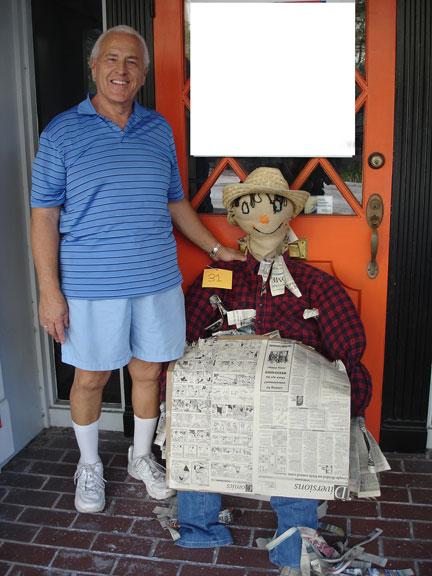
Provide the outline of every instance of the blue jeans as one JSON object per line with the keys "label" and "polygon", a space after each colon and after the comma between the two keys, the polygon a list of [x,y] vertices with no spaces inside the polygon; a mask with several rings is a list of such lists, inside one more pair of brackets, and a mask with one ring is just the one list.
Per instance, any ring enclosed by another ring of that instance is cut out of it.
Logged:
{"label": "blue jeans", "polygon": [[[188,548],[205,548],[231,544],[232,538],[228,528],[218,522],[218,514],[220,510],[221,502],[221,494],[200,492],[186,492],[178,491],[178,518],[181,538],[176,541],[177,545]],[[277,536],[294,526],[306,526],[316,529],[318,525],[317,500],[276,497],[272,497],[270,502],[278,517],[278,525]],[[270,561],[280,567],[287,566],[298,569],[300,565],[301,549],[301,537],[297,531],[291,536],[285,540],[270,552]]]}

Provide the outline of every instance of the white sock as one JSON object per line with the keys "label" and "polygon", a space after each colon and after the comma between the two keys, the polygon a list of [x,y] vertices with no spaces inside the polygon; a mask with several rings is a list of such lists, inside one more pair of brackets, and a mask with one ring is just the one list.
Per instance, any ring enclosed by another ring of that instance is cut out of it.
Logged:
{"label": "white sock", "polygon": [[98,420],[88,425],[79,425],[72,421],[74,430],[81,456],[79,462],[92,465],[100,460],[98,453],[98,444],[99,418]]}
{"label": "white sock", "polygon": [[140,418],[134,415],[134,443],[133,458],[144,456],[148,456],[153,451],[151,450],[155,431],[160,416],[154,418],[146,419]]}

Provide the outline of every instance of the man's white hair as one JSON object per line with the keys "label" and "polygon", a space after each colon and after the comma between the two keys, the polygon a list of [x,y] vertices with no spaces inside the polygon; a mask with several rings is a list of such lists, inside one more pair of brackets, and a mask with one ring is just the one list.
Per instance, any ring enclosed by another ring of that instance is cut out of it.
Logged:
{"label": "man's white hair", "polygon": [[91,52],[91,57],[95,62],[98,56],[100,45],[103,39],[107,36],[112,33],[120,33],[129,34],[137,37],[140,41],[142,45],[144,54],[144,66],[146,69],[149,65],[150,61],[148,49],[145,41],[143,37],[133,28],[127,25],[119,25],[114,27],[110,28],[100,35],[96,41]]}

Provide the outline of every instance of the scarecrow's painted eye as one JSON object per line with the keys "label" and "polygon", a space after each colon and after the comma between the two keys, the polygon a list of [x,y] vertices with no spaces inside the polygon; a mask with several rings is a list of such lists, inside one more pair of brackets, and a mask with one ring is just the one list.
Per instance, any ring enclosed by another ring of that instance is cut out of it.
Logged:
{"label": "scarecrow's painted eye", "polygon": [[273,199],[269,194],[268,199],[271,204],[273,209],[273,213],[281,212],[283,206],[285,206],[287,202],[286,198],[283,197],[279,195],[275,195]]}
{"label": "scarecrow's painted eye", "polygon": [[248,214],[249,212],[249,206],[247,202],[243,200],[241,208],[243,214]]}
{"label": "scarecrow's painted eye", "polygon": [[282,209],[282,204],[280,200],[275,198],[273,205],[273,209],[275,213],[278,212],[280,212]]}

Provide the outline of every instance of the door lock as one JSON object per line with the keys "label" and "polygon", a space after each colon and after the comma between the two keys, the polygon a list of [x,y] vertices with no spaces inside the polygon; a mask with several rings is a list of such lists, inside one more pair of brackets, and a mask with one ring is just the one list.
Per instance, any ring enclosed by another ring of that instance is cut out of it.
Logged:
{"label": "door lock", "polygon": [[378,274],[378,264],[376,260],[379,242],[377,230],[382,221],[384,210],[382,198],[379,194],[372,194],[369,199],[366,208],[366,219],[369,226],[372,230],[371,237],[371,261],[368,263],[367,268],[368,278],[374,279]]}
{"label": "door lock", "polygon": [[379,169],[383,167],[385,162],[385,158],[383,154],[378,152],[376,152],[371,154],[368,158],[368,162],[369,166],[373,169]]}

